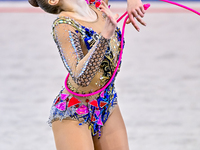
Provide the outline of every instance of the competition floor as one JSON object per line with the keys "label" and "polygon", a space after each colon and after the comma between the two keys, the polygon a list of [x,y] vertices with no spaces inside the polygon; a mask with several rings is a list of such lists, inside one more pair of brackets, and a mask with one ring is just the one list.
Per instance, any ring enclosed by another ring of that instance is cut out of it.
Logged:
{"label": "competition floor", "polygon": [[[152,7],[148,10],[144,19],[147,23],[147,27],[141,27],[140,33],[136,32],[131,25],[127,26],[125,37],[126,43],[121,70],[116,81],[119,103],[127,127],[130,147],[130,150],[200,150],[200,54],[200,16],[190,12],[169,4],[161,3],[151,2]],[[47,14],[37,9],[31,7],[25,2],[16,3],[0,2],[0,18],[1,22],[0,29],[0,113],[0,150],[55,150],[53,135],[46,122],[49,114],[49,110],[53,100],[61,88],[64,80],[67,73],[63,65],[51,35],[51,25],[56,16]],[[126,4],[124,3],[112,4],[112,8],[114,12],[124,13]],[[200,2],[187,3],[183,2],[187,5],[200,11]]]}

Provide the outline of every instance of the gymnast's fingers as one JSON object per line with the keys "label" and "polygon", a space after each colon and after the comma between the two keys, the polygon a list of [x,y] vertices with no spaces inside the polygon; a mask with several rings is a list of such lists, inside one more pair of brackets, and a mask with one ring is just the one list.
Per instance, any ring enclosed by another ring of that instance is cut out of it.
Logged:
{"label": "gymnast's fingers", "polygon": [[146,26],[146,23],[139,17],[136,18],[138,22],[139,22],[143,25]]}
{"label": "gymnast's fingers", "polygon": [[143,14],[144,16],[145,13],[144,6],[140,6],[139,8],[140,10]]}
{"label": "gymnast's fingers", "polygon": [[140,8],[136,9],[137,14],[141,17],[142,17],[143,19],[144,15],[140,9],[138,9]]}
{"label": "gymnast's fingers", "polygon": [[103,1],[101,1],[101,3],[104,7],[108,8],[108,5]]}
{"label": "gymnast's fingers", "polygon": [[140,29],[137,24],[134,18],[134,16],[134,15],[138,16],[136,15],[136,11],[133,16],[132,12],[131,14],[131,12],[128,12],[129,18],[130,21],[137,31],[141,30]]}
{"label": "gymnast's fingers", "polygon": [[119,14],[115,14],[114,18],[115,22],[118,18],[119,16]]}
{"label": "gymnast's fingers", "polygon": [[126,24],[132,23],[131,22],[129,18],[128,18],[126,22]]}

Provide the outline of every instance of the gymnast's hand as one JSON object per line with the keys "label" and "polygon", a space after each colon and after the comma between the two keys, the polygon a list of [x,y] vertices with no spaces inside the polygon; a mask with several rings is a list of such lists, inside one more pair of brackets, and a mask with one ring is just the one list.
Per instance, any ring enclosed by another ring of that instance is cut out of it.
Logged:
{"label": "gymnast's hand", "polygon": [[114,33],[117,25],[117,22],[118,14],[114,15],[108,7],[106,3],[103,1],[101,1],[101,5],[99,7],[102,12],[105,13],[106,17],[107,15],[105,25],[101,33],[101,34],[104,38],[109,39],[113,36]]}
{"label": "gymnast's hand", "polygon": [[141,0],[127,0],[127,10],[129,17],[126,23],[129,24],[131,22],[133,26],[134,26],[137,31],[141,30],[140,29],[137,24],[136,21],[136,20],[143,25],[146,26],[146,23],[140,18],[143,18],[145,13],[145,11],[142,3]]}

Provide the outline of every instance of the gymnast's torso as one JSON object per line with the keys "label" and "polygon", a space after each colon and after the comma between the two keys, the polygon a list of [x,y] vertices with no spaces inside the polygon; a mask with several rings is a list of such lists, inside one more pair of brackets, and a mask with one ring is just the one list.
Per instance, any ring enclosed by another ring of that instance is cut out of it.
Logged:
{"label": "gymnast's torso", "polygon": [[[66,68],[70,74],[67,84],[69,89],[77,93],[91,93],[101,88],[108,82],[112,75],[114,71],[117,64],[120,51],[121,32],[118,27],[115,32],[115,33],[109,41],[101,40],[101,32],[103,28],[105,23],[105,19],[104,15],[100,10],[96,9],[94,5],[90,6],[97,15],[97,19],[92,22],[88,22],[81,20],[74,19],[69,16],[63,16],[61,13],[58,18],[54,21],[53,26],[53,36],[56,43],[58,47],[60,55],[64,64]],[[62,93],[70,94],[65,88]],[[86,99],[85,97],[77,97],[83,101]],[[87,98],[88,99],[93,99],[96,95]],[[91,51],[90,53],[91,49],[99,49]],[[101,49],[107,49],[104,51]],[[87,57],[84,61],[84,57]],[[61,38],[63,40],[58,40]]]}

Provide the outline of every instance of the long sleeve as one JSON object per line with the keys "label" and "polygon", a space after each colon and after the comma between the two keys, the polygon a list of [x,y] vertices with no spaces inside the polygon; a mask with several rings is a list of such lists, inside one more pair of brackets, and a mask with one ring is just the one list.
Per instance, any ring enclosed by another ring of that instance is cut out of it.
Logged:
{"label": "long sleeve", "polygon": [[77,30],[72,24],[68,22],[66,23],[62,23],[56,24],[53,31],[54,35],[54,39],[58,47],[61,57],[66,68],[77,85],[85,87],[86,86],[88,86],[95,75],[101,64],[104,58],[105,52],[107,49],[109,44],[109,40],[104,38],[103,36],[99,36],[97,40],[85,56],[83,54],[80,42],[80,34]]}

